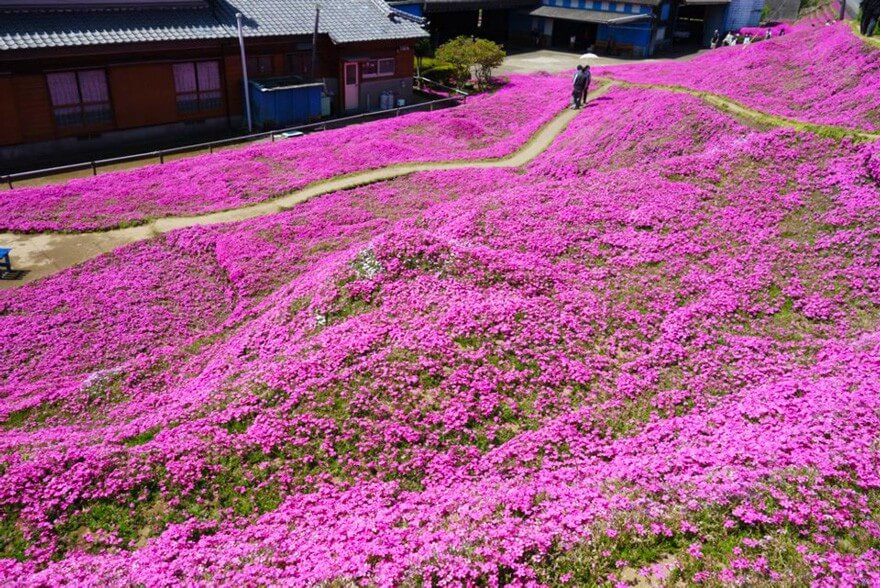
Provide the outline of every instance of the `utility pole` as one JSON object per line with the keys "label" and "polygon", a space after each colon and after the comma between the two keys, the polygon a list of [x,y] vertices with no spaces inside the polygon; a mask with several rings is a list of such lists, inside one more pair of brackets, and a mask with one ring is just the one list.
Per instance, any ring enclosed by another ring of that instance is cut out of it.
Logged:
{"label": "utility pole", "polygon": [[320,3],[316,4],[316,9],[314,27],[312,41],[311,68],[310,74],[313,80],[316,78],[317,62],[317,47],[319,26],[320,14]]}
{"label": "utility pole", "polygon": [[246,56],[242,28],[242,21],[243,15],[240,13],[236,13],[237,26],[243,77],[243,84],[248,132],[252,134],[253,130],[249,92],[248,76],[246,60]]}

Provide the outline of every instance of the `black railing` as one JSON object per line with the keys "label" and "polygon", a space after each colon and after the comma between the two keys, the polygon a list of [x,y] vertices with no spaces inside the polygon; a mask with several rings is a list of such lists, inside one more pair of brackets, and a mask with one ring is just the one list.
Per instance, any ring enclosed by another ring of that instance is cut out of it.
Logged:
{"label": "black railing", "polygon": [[207,151],[212,154],[216,148],[239,144],[249,143],[267,139],[274,142],[286,133],[297,132],[313,132],[347,126],[372,119],[391,118],[413,111],[431,111],[440,106],[453,106],[466,101],[469,94],[422,77],[416,76],[415,80],[420,88],[427,83],[450,92],[449,96],[426,102],[339,118],[263,132],[237,136],[219,140],[145,152],[112,158],[97,159],[90,161],[8,174],[0,176],[0,185],[5,184],[11,189],[16,181],[20,181],[84,170],[91,170],[93,176],[98,175],[99,168],[132,161],[158,159],[160,164],[164,164],[167,156],[189,152]]}

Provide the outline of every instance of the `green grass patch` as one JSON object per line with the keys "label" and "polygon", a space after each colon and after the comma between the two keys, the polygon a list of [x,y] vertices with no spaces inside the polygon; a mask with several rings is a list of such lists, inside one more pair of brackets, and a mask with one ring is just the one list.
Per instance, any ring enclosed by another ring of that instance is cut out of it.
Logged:
{"label": "green grass patch", "polygon": [[131,447],[143,445],[154,439],[157,434],[162,430],[162,426],[154,426],[132,437],[125,439],[123,443],[126,447]]}

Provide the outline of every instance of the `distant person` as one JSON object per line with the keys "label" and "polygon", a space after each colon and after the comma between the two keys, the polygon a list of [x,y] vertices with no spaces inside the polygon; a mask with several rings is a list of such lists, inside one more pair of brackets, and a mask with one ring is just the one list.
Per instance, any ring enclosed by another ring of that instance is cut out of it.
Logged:
{"label": "distant person", "polygon": [[861,14],[859,28],[861,34],[869,37],[874,35],[880,16],[880,1],[876,0],[861,0],[860,7]]}
{"label": "distant person", "polygon": [[766,32],[765,36],[765,40],[767,40],[771,39],[772,35],[772,29],[768,29]]}
{"label": "distant person", "polygon": [[743,45],[750,45],[752,41],[752,37],[747,35],[744,39],[743,41]]}
{"label": "distant person", "polygon": [[785,29],[783,28],[781,28],[778,33],[780,37],[781,37],[785,35]]}
{"label": "distant person", "polygon": [[720,38],[720,34],[718,30],[716,29],[713,34],[712,38],[711,39],[710,48],[713,49],[717,48]]}
{"label": "distant person", "polygon": [[580,108],[581,101],[586,85],[587,80],[584,74],[584,66],[578,65],[572,81],[572,109],[576,109]]}
{"label": "distant person", "polygon": [[729,31],[723,40],[723,45],[726,46],[731,46],[736,44],[736,41],[734,36],[733,36],[732,32]]}
{"label": "distant person", "polygon": [[575,48],[576,40],[576,35],[574,34],[573,33],[570,37],[569,44],[571,49],[573,50]]}
{"label": "distant person", "polygon": [[538,30],[539,29],[532,29],[532,37],[534,46],[537,48],[540,46],[540,34]]}
{"label": "distant person", "polygon": [[586,105],[588,92],[591,81],[591,76],[590,65],[585,65],[582,71],[582,74],[584,78],[584,85],[583,90],[581,96],[581,104]]}

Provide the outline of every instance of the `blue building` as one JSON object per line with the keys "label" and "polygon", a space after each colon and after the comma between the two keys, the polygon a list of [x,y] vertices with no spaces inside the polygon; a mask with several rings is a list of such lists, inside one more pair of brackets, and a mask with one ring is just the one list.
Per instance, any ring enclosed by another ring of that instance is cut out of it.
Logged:
{"label": "blue building", "polygon": [[563,49],[580,52],[593,51],[605,54],[636,57],[649,57],[664,49],[679,49],[708,47],[714,31],[718,30],[722,36],[729,30],[758,25],[765,0],[393,0],[389,3],[397,8],[426,18],[434,46],[460,35],[488,38],[509,46],[513,45]]}
{"label": "blue building", "polygon": [[529,11],[530,23],[530,35],[536,39],[540,36],[540,45],[582,51],[599,51],[606,53],[643,57],[650,56],[663,45],[666,37],[666,23],[670,17],[669,0],[629,0],[622,2],[595,0],[544,0],[542,5]]}

